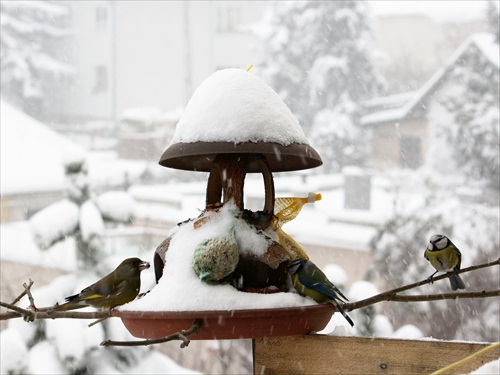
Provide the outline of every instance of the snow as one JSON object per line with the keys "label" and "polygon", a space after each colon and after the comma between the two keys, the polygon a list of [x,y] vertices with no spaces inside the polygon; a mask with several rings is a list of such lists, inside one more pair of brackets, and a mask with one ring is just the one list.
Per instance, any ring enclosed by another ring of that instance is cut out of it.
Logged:
{"label": "snow", "polygon": [[2,194],[25,193],[37,191],[47,191],[62,190],[66,184],[63,167],[63,163],[70,155],[84,158],[86,154],[85,150],[77,144],[69,141],[62,136],[2,100],[0,103],[1,141],[0,153],[1,173],[0,185]]}
{"label": "snow", "polygon": [[388,317],[384,315],[378,314],[374,317],[372,324],[373,328],[373,333],[374,337],[390,337],[393,335],[394,331],[393,326]]}
{"label": "snow", "polygon": [[188,104],[176,128],[173,138],[171,143],[216,142],[232,142],[236,143],[251,142],[273,142],[286,146],[294,143],[303,144],[309,144],[297,120],[275,91],[253,74],[239,69],[225,69],[214,73],[210,76],[198,87]]}
{"label": "snow", "polygon": [[492,63],[497,67],[500,67],[500,59],[499,44],[495,40],[495,35],[488,33],[479,33],[471,36],[471,42],[478,46],[481,51],[488,59]]}
{"label": "snow", "polygon": [[120,307],[123,310],[156,311],[181,311],[251,309],[256,307],[263,308],[275,308],[312,305],[316,304],[313,300],[302,297],[295,292],[267,294],[241,292],[227,284],[212,285],[200,281],[194,272],[192,263],[195,249],[198,244],[207,239],[223,236],[234,226],[241,253],[249,252],[260,254],[267,249],[268,242],[265,237],[253,231],[245,221],[234,217],[234,213],[237,207],[230,203],[226,203],[217,214],[213,213],[208,213],[204,224],[195,229],[192,221],[173,229],[171,233],[171,241],[166,256],[166,262],[163,275],[159,282],[145,297]]}
{"label": "snow", "polygon": [[347,285],[348,281],[348,276],[344,269],[341,267],[335,264],[327,264],[322,270],[329,280],[340,289],[342,290],[343,287]]}
{"label": "snow", "polygon": [[487,1],[482,0],[466,1],[426,1],[390,1],[370,0],[368,2],[376,16],[403,15],[425,15],[439,22],[456,21],[463,21],[475,19],[482,19]]}
{"label": "snow", "polygon": [[135,215],[135,202],[132,196],[128,192],[114,191],[110,191],[99,195],[96,199],[96,204],[104,219],[120,222],[129,222]]}
{"label": "snow", "polygon": [[67,369],[63,366],[59,360],[56,348],[47,341],[43,341],[34,345],[29,352],[27,360],[29,365],[26,373],[34,375],[44,374],[49,375],[67,374]]}
{"label": "snow", "polygon": [[99,210],[95,204],[91,201],[87,201],[80,207],[80,216],[79,220],[80,224],[80,228],[82,235],[83,240],[87,242],[93,238],[91,237],[99,236],[103,234],[105,228],[103,219],[101,214]]}
{"label": "snow", "polygon": [[364,280],[360,280],[353,283],[349,289],[348,295],[351,300],[356,301],[360,301],[376,295],[380,293],[377,287],[372,283]]}
{"label": "snow", "polygon": [[[425,102],[425,98],[442,82],[444,76],[451,71],[451,67],[461,64],[461,59],[469,50],[471,45],[475,45],[490,62],[498,68],[500,64],[499,44],[494,42],[495,38],[493,34],[485,33],[479,33],[471,36],[464,41],[453,53],[446,61],[445,64],[432,75],[419,90],[415,91],[413,97],[405,102],[401,102],[402,106],[398,108],[394,108],[383,110],[365,115],[361,119],[361,124],[365,125],[401,121],[411,114],[415,107]],[[378,101],[383,102],[384,98],[379,98]]]}
{"label": "snow", "polygon": [[410,324],[406,324],[401,327],[395,331],[392,335],[393,338],[404,339],[420,339],[424,337],[423,333],[419,328],[414,325]]}
{"label": "snow", "polygon": [[20,374],[24,372],[27,366],[27,355],[28,351],[25,343],[20,334],[14,328],[8,328],[0,332],[0,348],[3,348],[0,352],[0,373],[5,374],[12,373],[16,373]]}
{"label": "snow", "polygon": [[104,340],[104,335],[103,326],[99,324],[89,328],[88,326],[89,322],[85,320],[71,319],[61,319],[57,320],[46,320],[46,334],[48,341],[52,343],[58,348],[58,358],[65,363],[70,365],[80,365],[87,351]]}
{"label": "snow", "polygon": [[124,373],[131,374],[164,374],[168,373],[175,374],[199,374],[201,373],[191,370],[187,369],[177,364],[173,360],[158,352],[153,351],[148,354],[141,363],[136,366],[131,367]]}
{"label": "snow", "polygon": [[500,358],[497,359],[490,362],[486,363],[479,368],[469,373],[472,375],[478,375],[482,374],[486,375],[495,374],[499,374],[500,372]]}
{"label": "snow", "polygon": [[36,213],[30,220],[36,243],[43,248],[47,248],[55,241],[75,231],[78,225],[79,219],[79,209],[76,204],[68,200],[61,200],[50,205],[43,210]]}

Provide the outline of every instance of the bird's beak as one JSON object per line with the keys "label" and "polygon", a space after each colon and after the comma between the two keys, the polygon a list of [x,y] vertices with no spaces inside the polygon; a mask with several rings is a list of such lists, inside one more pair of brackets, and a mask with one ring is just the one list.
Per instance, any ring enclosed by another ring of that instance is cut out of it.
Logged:
{"label": "bird's beak", "polygon": [[142,270],[150,268],[150,264],[151,263],[147,262],[144,261],[139,264],[139,270],[142,271]]}

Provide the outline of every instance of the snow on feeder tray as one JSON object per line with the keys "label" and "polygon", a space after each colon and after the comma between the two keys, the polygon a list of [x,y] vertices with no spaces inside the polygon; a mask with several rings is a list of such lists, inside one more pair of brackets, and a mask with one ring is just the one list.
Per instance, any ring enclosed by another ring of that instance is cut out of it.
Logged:
{"label": "snow on feeder tray", "polygon": [[[321,198],[313,193],[307,198],[275,198],[272,172],[300,170],[317,167],[322,164],[320,156],[308,143],[297,120],[277,94],[266,84],[251,73],[236,69],[225,69],[212,74],[194,93],[176,128],[172,142],[160,158],[160,165],[177,169],[209,172],[205,209],[199,217],[181,222],[155,250],[154,262],[157,285],[144,297],[114,310],[114,315],[119,316],[132,335],[144,338],[159,338],[190,327],[195,319],[202,321],[202,328],[190,339],[210,339],[253,338],[305,334],[323,329],[335,310],[330,304],[321,305],[292,291],[287,269],[289,262],[296,257],[307,258],[304,249],[281,229],[282,225],[296,216],[304,204]],[[243,190],[246,173],[261,173],[264,181],[265,201],[262,212],[245,209]]]}

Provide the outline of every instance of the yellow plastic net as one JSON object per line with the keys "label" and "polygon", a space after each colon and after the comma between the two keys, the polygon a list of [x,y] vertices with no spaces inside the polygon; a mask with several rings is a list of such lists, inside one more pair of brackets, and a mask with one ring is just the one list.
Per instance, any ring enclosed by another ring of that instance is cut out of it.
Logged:
{"label": "yellow plastic net", "polygon": [[276,198],[275,203],[273,225],[278,234],[279,243],[288,252],[292,259],[302,258],[305,259],[309,259],[309,258],[303,246],[301,245],[281,229],[282,225],[294,219],[300,212],[303,206],[307,203],[312,203],[322,199],[321,194],[309,193],[308,197],[288,197]]}

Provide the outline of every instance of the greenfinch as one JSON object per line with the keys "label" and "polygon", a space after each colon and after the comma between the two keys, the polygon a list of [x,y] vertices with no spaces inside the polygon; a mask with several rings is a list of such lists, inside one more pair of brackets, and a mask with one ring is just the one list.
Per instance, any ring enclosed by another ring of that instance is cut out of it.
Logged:
{"label": "greenfinch", "polygon": [[326,276],[312,261],[300,258],[291,261],[287,269],[291,276],[293,285],[295,289],[300,295],[312,298],[314,300],[319,303],[330,303],[334,305],[337,310],[341,313],[351,326],[355,326],[351,319],[341,307],[337,301],[338,299],[344,302],[348,300],[342,293]]}
{"label": "greenfinch", "polygon": [[150,264],[138,258],[127,258],[116,269],[95,283],[85,288],[79,293],[66,298],[67,302],[56,307],[56,310],[68,310],[88,306],[104,309],[109,309],[129,302],[133,300],[138,296],[141,282],[140,275],[141,271],[150,267]]}
{"label": "greenfinch", "polygon": [[439,271],[446,272],[453,271],[456,273],[449,277],[450,283],[452,290],[462,289],[466,288],[464,283],[458,274],[461,266],[461,252],[445,235],[437,234],[432,236],[424,254],[425,259],[427,259],[436,270],[428,279],[431,283],[434,275]]}

